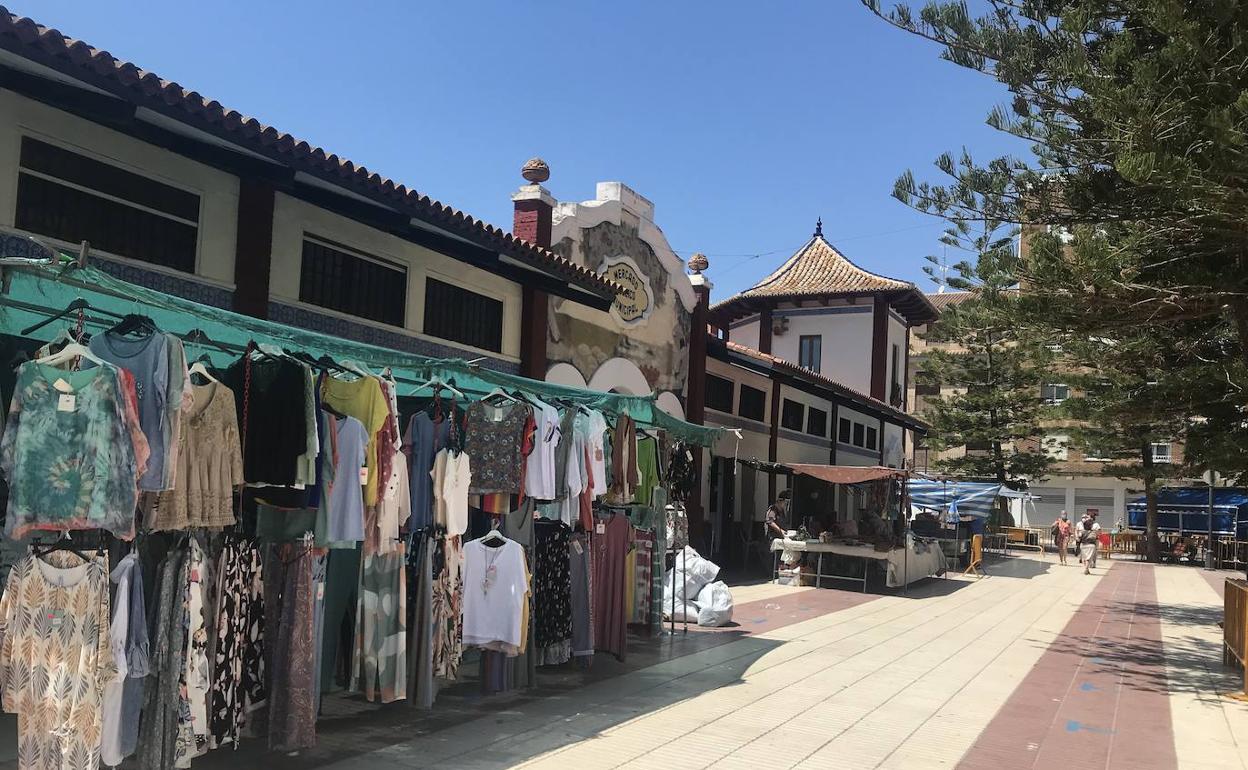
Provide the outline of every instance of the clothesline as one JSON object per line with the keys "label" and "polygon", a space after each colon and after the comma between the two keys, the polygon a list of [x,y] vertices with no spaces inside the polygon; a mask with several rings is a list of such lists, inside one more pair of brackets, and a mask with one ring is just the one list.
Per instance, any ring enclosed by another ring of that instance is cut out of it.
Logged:
{"label": "clothesline", "polygon": [[[21,328],[62,309],[76,298],[86,298],[99,310],[138,313],[151,317],[161,329],[198,329],[215,342],[241,349],[252,341],[299,349],[315,356],[326,355],[336,359],[347,359],[377,369],[389,367],[395,373],[401,395],[415,395],[419,386],[434,378],[454,382],[456,389],[481,398],[497,388],[516,390],[542,398],[569,401],[615,416],[626,414],[642,426],[665,431],[672,437],[708,447],[724,432],[722,428],[696,425],[673,417],[658,407],[655,395],[637,396],[608,393],[550,383],[486,369],[462,359],[437,359],[357,342],[252,317],[167,294],[119,279],[94,266],[79,266],[77,260],[63,257],[59,265],[28,262],[4,263],[6,289],[0,303],[8,307],[9,328]],[[220,366],[229,362],[228,353],[207,346],[196,347]],[[55,333],[55,326],[48,326],[45,335]]]}

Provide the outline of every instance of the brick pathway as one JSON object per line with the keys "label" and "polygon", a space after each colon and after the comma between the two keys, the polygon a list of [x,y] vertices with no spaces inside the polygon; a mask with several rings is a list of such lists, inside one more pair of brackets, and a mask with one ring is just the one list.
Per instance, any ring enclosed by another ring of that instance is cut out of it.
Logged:
{"label": "brick pathway", "polygon": [[995,770],[999,768],[1122,768],[1126,770],[1175,767],[1174,735],[1171,723],[1153,567],[1121,562],[1107,574],[1006,703],[959,765],[966,770]]}

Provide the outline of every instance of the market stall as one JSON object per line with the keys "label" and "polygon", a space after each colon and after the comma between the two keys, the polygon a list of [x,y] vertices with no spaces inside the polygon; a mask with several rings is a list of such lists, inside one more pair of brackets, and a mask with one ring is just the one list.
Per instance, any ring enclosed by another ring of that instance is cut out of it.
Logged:
{"label": "market stall", "polygon": [[806,464],[776,464],[776,468],[794,476],[806,476],[833,485],[852,486],[867,506],[859,517],[832,521],[828,528],[815,534],[801,527],[788,533],[786,538],[773,540],[770,547],[774,555],[775,574],[780,578],[783,565],[801,565],[798,571],[803,579],[812,578],[819,587],[826,580],[851,581],[865,589],[873,563],[879,566],[889,587],[902,587],[928,576],[942,574],[945,568],[945,559],[938,544],[908,531],[904,515],[908,473],[900,469],[878,466],[841,466]]}
{"label": "market stall", "polygon": [[[946,569],[946,558],[938,542],[908,533],[906,548],[892,548],[882,551],[871,545],[842,542],[799,541],[786,538],[773,540],[770,547],[773,552],[809,553],[814,555],[816,564],[813,573],[816,587],[822,587],[823,579],[857,582],[866,592],[870,564],[874,562],[880,565],[885,573],[886,585],[891,588],[903,587],[926,577],[943,574]],[[861,574],[840,574],[824,571],[824,555],[848,557],[862,565]],[[776,572],[779,578],[779,567]]]}
{"label": "market stall", "polygon": [[[0,463],[7,486],[6,553],[13,557],[0,610],[14,643],[0,652],[0,675],[25,669],[33,681],[56,675],[92,698],[74,707],[91,730],[47,732],[32,710],[18,722],[23,745],[98,754],[111,766],[136,752],[143,767],[187,766],[196,756],[255,736],[276,750],[299,751],[315,745],[320,702],[337,689],[371,702],[433,707],[440,688],[472,682],[482,695],[535,686],[539,666],[585,667],[596,653],[625,658],[628,628],[658,632],[669,525],[695,481],[691,447],[711,443],[719,432],[677,420],[659,409],[653,396],[623,396],[552,384],[482,369],[462,360],[435,360],[232,313],[122,281],[76,258],[16,259],[1,253],[0,330],[17,366],[3,383],[9,406]],[[47,617],[58,627],[72,612],[87,622],[63,624],[63,657],[48,661],[36,656],[38,627],[17,618]],[[46,575],[74,578],[72,592],[45,592]],[[41,687],[35,709],[51,708],[59,695]]]}

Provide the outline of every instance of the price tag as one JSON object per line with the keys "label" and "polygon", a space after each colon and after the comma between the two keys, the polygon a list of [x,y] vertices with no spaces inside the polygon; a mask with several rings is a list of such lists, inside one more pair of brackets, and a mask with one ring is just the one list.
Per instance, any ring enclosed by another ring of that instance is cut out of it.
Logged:
{"label": "price tag", "polygon": [[72,392],[72,387],[68,382],[61,378],[59,378],[53,383],[53,387],[58,391],[64,393],[68,393]]}
{"label": "price tag", "polygon": [[65,610],[61,609],[53,609],[47,611],[46,618],[49,624],[50,630],[54,631],[60,629],[64,621]]}
{"label": "price tag", "polygon": [[359,478],[359,482],[361,486],[367,485],[369,476],[369,470],[367,466],[360,467]]}
{"label": "price tag", "polygon": [[57,410],[61,412],[71,412],[75,411],[76,405],[76,396],[71,394],[63,394],[59,396]]}
{"label": "price tag", "polygon": [[605,529],[606,525],[602,522],[597,522],[595,528],[596,534],[601,535],[605,535]]}
{"label": "price tag", "polygon": [[573,540],[571,544],[574,551],[579,555],[583,554],[583,548],[579,540]]}
{"label": "price tag", "polygon": [[325,588],[325,582],[319,582],[317,588],[317,593],[316,600],[321,602],[324,598]]}

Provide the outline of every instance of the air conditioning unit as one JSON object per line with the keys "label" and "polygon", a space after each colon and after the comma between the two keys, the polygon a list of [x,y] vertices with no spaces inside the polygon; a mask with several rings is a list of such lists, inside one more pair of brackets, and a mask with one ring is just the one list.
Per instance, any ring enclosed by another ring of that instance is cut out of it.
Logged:
{"label": "air conditioning unit", "polygon": [[772,330],[773,336],[781,336],[789,330],[789,317],[779,317],[772,320]]}

